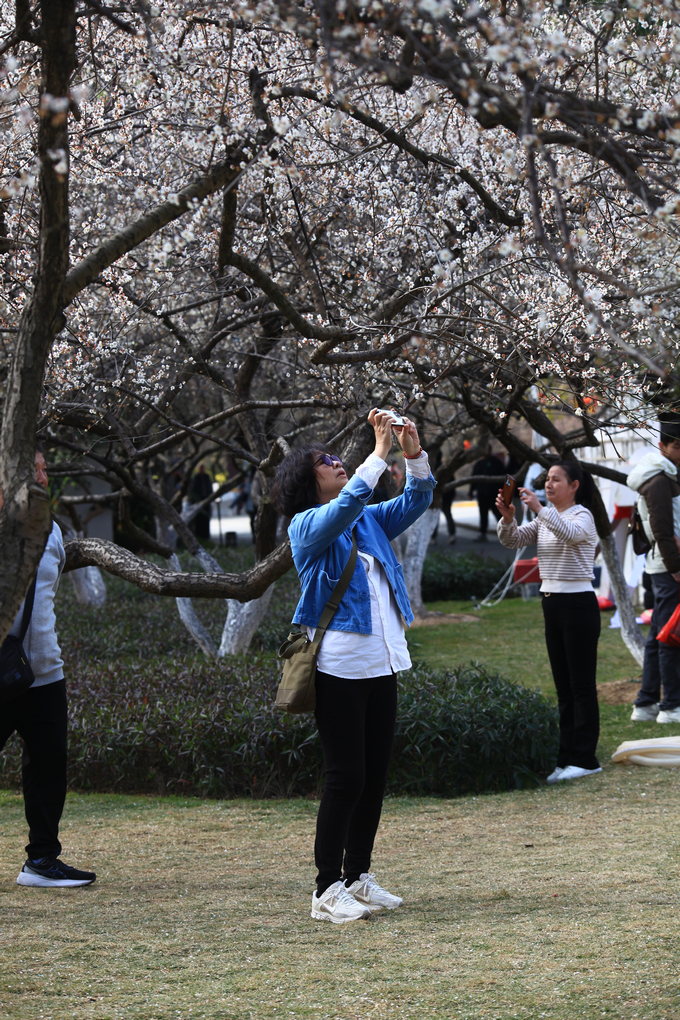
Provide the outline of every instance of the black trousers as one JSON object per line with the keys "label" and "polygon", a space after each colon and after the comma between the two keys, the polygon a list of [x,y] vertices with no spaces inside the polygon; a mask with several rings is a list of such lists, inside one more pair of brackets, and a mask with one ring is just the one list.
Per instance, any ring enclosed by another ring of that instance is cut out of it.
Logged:
{"label": "black trousers", "polygon": [[596,688],[597,647],[601,626],[600,611],[593,591],[573,593],[553,593],[542,595],[546,645],[557,693],[560,725],[560,742],[557,763],[559,767],[574,765],[587,769],[599,767],[596,750],[599,733],[599,712]]}
{"label": "black trousers", "polygon": [[375,836],[379,824],[396,717],[397,693],[396,676],[392,675],[363,679],[345,679],[316,671],[316,719],[324,756],[325,782],[318,813],[315,846],[315,861],[317,868],[317,895],[342,877],[351,882],[369,870]]}
{"label": "black trousers", "polygon": [[489,511],[493,514],[496,519],[500,519],[500,514],[496,507],[495,502],[497,494],[497,490],[491,494],[477,497],[480,523],[479,526],[480,535],[486,535],[488,530],[488,523]]}
{"label": "black trousers", "polygon": [[25,812],[29,828],[29,842],[25,848],[29,858],[56,857],[61,853],[58,831],[66,794],[67,742],[67,705],[65,680],[30,689],[18,698],[3,706],[0,718],[0,749],[4,746],[11,734],[16,731],[22,739],[22,777]]}

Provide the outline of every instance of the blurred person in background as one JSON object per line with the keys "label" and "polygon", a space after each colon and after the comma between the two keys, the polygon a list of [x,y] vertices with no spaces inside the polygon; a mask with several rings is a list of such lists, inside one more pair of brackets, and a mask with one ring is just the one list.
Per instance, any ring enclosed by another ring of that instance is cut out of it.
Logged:
{"label": "blurred person in background", "polygon": [[[30,622],[22,643],[35,678],[29,688],[0,707],[0,750],[15,731],[22,741],[22,781],[25,813],[29,828],[29,841],[25,848],[27,858],[17,878],[17,884],[32,887],[71,887],[88,885],[95,881],[96,873],[73,868],[60,860],[59,826],[64,806],[67,786],[67,699],[61,652],[57,639],[54,603],[65,558],[62,534],[57,522],[53,522],[36,574],[34,599]],[[35,481],[46,489],[48,481],[44,454],[38,450],[35,455]],[[8,633],[20,636],[24,606],[23,602]]]}

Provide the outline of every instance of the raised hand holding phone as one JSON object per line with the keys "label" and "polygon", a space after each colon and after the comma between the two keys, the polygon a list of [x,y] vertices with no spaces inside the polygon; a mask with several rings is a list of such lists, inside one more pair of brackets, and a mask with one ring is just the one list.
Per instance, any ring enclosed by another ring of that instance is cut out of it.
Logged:
{"label": "raised hand holding phone", "polygon": [[411,420],[404,416],[400,416],[401,424],[394,424],[392,426],[398,442],[402,449],[405,458],[410,459],[414,459],[420,456],[421,450],[421,446],[416,426]]}
{"label": "raised hand holding phone", "polygon": [[382,414],[386,414],[390,415],[390,425],[400,427],[404,425],[406,420],[393,409],[377,409],[375,413]]}
{"label": "raised hand holding phone", "polygon": [[506,507],[510,506],[511,503],[517,488],[517,484],[516,479],[512,476],[507,474],[505,482],[501,490],[501,497]]}

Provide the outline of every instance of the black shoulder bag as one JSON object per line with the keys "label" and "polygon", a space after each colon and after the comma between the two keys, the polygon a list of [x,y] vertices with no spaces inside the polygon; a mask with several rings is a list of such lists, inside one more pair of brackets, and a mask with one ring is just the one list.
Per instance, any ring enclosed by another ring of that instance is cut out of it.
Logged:
{"label": "black shoulder bag", "polygon": [[635,555],[644,555],[651,551],[653,544],[649,539],[645,530],[642,519],[637,504],[634,507],[628,526],[627,533],[631,538],[633,548]]}
{"label": "black shoulder bag", "polygon": [[7,636],[0,647],[0,703],[7,703],[26,691],[32,684],[35,678],[29,661],[23,649],[23,641],[29,626],[33,608],[36,586],[35,577],[25,598],[20,634]]}

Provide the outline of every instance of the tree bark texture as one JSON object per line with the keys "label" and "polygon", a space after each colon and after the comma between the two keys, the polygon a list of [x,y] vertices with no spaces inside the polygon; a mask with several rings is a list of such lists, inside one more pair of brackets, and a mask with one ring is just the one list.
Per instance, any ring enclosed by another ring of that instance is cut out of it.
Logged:
{"label": "tree bark texture", "polygon": [[[178,597],[176,603],[178,613],[183,624],[200,649],[208,657],[213,659],[216,655],[216,647],[209,633],[200,620],[196,612],[191,599]],[[174,553],[170,558],[170,562],[177,572],[181,571],[181,566],[177,557]]]}
{"label": "tree bark texture", "polygon": [[69,257],[68,118],[70,81],[75,65],[75,0],[40,0],[41,76],[38,133],[40,220],[35,285],[22,314],[7,382],[0,437],[0,486],[3,501],[0,516],[0,546],[3,568],[0,574],[0,638],[6,634],[35,571],[50,527],[49,503],[45,492],[33,483],[34,473],[35,428],[39,412],[45,367],[50,348],[63,323],[63,292]]}
{"label": "tree bark texture", "polygon": [[245,603],[241,603],[234,600],[228,600],[228,614],[225,623],[217,656],[235,655],[247,651],[254,636],[267,613],[274,593],[275,585],[271,585],[260,597]]}
{"label": "tree bark texture", "polygon": [[[101,539],[79,539],[66,543],[67,560],[65,569],[70,570],[94,564],[110,573],[134,584],[142,590],[159,595],[176,597],[230,598],[245,602],[258,597],[277,579],[293,566],[288,542],[282,543],[267,558],[241,574],[213,572],[208,573],[184,572],[179,569],[169,570],[146,561],[112,542]],[[174,560],[178,569],[179,561]]]}
{"label": "tree bark texture", "polygon": [[406,546],[403,564],[405,582],[412,609],[415,616],[423,615],[426,610],[422,598],[422,591],[421,584],[423,567],[429,544],[439,519],[440,510],[430,508],[405,532]]}
{"label": "tree bark texture", "polygon": [[602,555],[608,571],[621,624],[621,635],[624,643],[637,663],[641,666],[643,661],[644,653],[644,642],[639,627],[636,622],[636,616],[629,589],[624,577],[614,538],[610,535],[600,539]]}
{"label": "tree bark texture", "polygon": [[79,604],[99,608],[105,605],[107,595],[106,586],[100,570],[96,567],[90,566],[70,572],[70,579],[74,589],[76,600]]}

